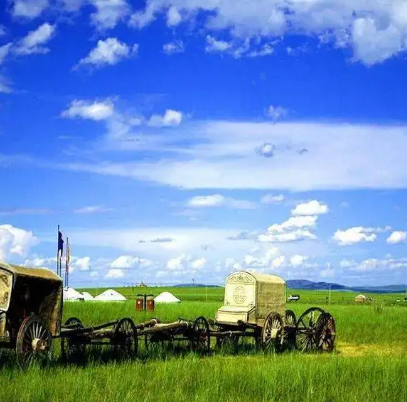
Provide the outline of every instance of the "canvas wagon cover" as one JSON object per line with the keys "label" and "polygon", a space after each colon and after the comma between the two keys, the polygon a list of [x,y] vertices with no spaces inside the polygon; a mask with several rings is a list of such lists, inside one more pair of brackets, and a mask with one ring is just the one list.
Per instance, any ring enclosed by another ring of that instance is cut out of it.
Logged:
{"label": "canvas wagon cover", "polygon": [[39,315],[53,335],[58,333],[62,311],[62,279],[57,274],[50,270],[45,268],[29,268],[0,262],[0,311],[8,311],[8,314],[15,315],[22,302],[18,299],[21,297],[19,285],[22,283],[30,289],[31,294],[28,304],[34,307],[39,311],[34,312]]}
{"label": "canvas wagon cover", "polygon": [[224,305],[217,313],[217,320],[228,322],[235,322],[239,320],[247,321],[261,325],[270,312],[276,312],[284,316],[285,312],[286,292],[286,283],[284,279],[276,275],[255,273],[244,271],[239,271],[231,274],[225,279],[225,290]]}

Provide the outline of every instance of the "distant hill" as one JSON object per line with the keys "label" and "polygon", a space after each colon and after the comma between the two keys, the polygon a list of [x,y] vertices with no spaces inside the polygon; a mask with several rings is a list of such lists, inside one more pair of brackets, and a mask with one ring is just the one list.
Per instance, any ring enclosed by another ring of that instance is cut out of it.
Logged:
{"label": "distant hill", "polygon": [[345,286],[333,283],[319,282],[315,282],[307,280],[287,280],[287,287],[291,289],[316,290],[322,290],[329,289],[331,285],[331,290],[340,290],[347,289],[347,287]]}
{"label": "distant hill", "polygon": [[381,293],[405,293],[407,285],[403,284],[399,285],[371,286],[346,286],[334,283],[320,282],[315,282],[307,280],[287,280],[287,287],[291,289],[314,290],[329,290],[330,286],[332,290],[345,290],[358,292]]}
{"label": "distant hill", "polygon": [[[377,293],[403,293],[406,291],[407,285],[403,284],[397,285],[371,286],[346,286],[335,283],[321,282],[315,282],[307,280],[299,279],[293,280],[287,280],[287,288],[295,290],[295,289],[302,290],[329,290],[330,286],[332,290],[352,291],[356,292]],[[196,284],[188,283],[186,284],[178,284],[173,287],[180,287],[184,288],[191,287],[205,287],[218,288],[224,286],[218,285],[214,285]]]}

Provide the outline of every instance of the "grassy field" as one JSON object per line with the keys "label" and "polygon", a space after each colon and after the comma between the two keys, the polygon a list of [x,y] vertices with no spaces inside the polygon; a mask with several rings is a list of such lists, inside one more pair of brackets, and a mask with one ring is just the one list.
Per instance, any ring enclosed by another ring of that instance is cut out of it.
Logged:
{"label": "grassy field", "polygon": [[[189,352],[147,357],[141,343],[139,357],[130,361],[119,362],[110,357],[109,350],[89,352],[86,364],[82,366],[66,365],[59,358],[59,342],[55,340],[53,361],[48,369],[33,368],[27,372],[22,372],[15,366],[13,352],[3,353],[0,375],[0,399],[10,401],[178,401],[325,401],[407,401],[407,362],[407,311],[403,305],[391,305],[400,295],[373,296],[376,300],[370,305],[355,305],[352,301],[355,295],[332,291],[332,305],[325,305],[326,292],[294,292],[301,294],[302,303],[292,303],[288,306],[298,315],[311,306],[319,306],[331,312],[336,319],[337,335],[336,351],[332,354],[306,355],[295,352],[267,355],[254,350],[242,350],[236,355],[214,353],[209,356],[201,358]],[[223,288],[170,289],[183,301],[179,304],[170,306],[158,305],[155,312],[141,313],[134,310],[134,300],[112,303],[89,302],[65,303],[64,317],[77,316],[87,325],[102,323],[111,319],[130,317],[136,322],[141,322],[155,316],[166,322],[180,318],[194,319],[200,314],[212,319],[216,310],[222,304]],[[140,289],[118,289],[133,299]],[[156,295],[163,289],[147,289]],[[93,290],[94,295],[102,290]]]}

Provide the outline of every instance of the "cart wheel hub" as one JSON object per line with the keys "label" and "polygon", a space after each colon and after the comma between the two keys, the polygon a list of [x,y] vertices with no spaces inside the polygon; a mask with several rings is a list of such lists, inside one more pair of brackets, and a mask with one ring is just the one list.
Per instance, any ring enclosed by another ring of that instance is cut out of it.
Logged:
{"label": "cart wheel hub", "polygon": [[32,342],[32,347],[34,351],[42,351],[46,350],[47,346],[47,342],[38,338],[35,338]]}
{"label": "cart wheel hub", "polygon": [[280,330],[280,329],[273,328],[271,331],[270,335],[271,339],[276,339],[278,334]]}

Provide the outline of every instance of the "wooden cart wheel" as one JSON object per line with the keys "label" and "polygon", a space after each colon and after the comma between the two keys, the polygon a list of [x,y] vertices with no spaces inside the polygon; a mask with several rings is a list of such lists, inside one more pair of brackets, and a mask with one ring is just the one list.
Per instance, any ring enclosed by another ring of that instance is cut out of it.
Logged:
{"label": "wooden cart wheel", "polygon": [[305,311],[300,317],[297,322],[296,331],[296,346],[300,351],[305,352],[312,352],[318,350],[318,335],[317,324],[320,317],[325,312],[320,308],[316,307],[312,307]]}
{"label": "wooden cart wheel", "polygon": [[289,348],[287,349],[295,349],[296,343],[296,327],[297,323],[295,313],[291,310],[286,310],[285,319],[284,344]]}
{"label": "wooden cart wheel", "polygon": [[263,350],[267,351],[274,348],[274,351],[279,352],[282,350],[283,346],[284,334],[284,330],[283,321],[279,313],[271,312],[266,318],[262,329],[261,338],[261,343]]}
{"label": "wooden cart wheel", "polygon": [[23,320],[19,329],[16,341],[16,351],[18,364],[24,369],[36,363],[38,363],[43,366],[49,363],[51,359],[51,355],[52,335],[38,316],[32,315]]}
{"label": "wooden cart wheel", "polygon": [[[63,360],[67,362],[79,362],[83,360],[85,355],[86,348],[86,344],[82,342],[76,336],[66,337],[61,338],[61,352]],[[85,327],[78,318],[74,317],[68,318],[64,324],[64,326],[69,326],[70,329],[80,329]]]}
{"label": "wooden cart wheel", "polygon": [[118,321],[114,328],[114,332],[112,340],[114,344],[114,350],[116,357],[123,359],[124,358],[131,358],[137,354],[138,348],[138,343],[137,330],[133,321],[129,318],[123,318]]}
{"label": "wooden cart wheel", "polygon": [[201,316],[194,321],[193,328],[193,332],[191,342],[191,347],[193,351],[200,353],[208,353],[210,350],[210,329],[209,324],[205,317]]}
{"label": "wooden cart wheel", "polygon": [[335,321],[333,317],[330,313],[325,312],[320,316],[316,326],[318,342],[318,349],[322,351],[333,352],[334,346],[336,335],[336,328]]}

